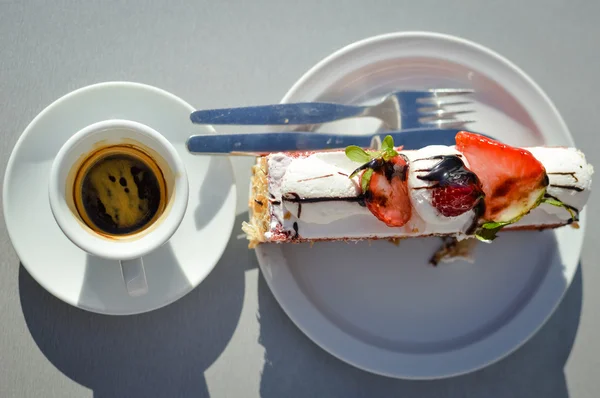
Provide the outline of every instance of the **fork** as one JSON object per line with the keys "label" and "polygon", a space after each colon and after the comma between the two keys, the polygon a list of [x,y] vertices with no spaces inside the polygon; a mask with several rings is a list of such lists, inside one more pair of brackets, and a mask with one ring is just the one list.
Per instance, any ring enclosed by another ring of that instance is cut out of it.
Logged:
{"label": "fork", "polygon": [[409,128],[431,127],[444,128],[456,128],[472,121],[458,120],[456,116],[472,112],[472,110],[447,110],[447,106],[466,105],[472,103],[467,101],[443,102],[446,97],[471,94],[475,90],[469,89],[459,89],[444,88],[440,89],[398,91],[390,94],[377,104],[368,106],[345,105],[326,102],[312,102],[215,109],[194,111],[190,116],[191,121],[196,124],[231,125],[313,125],[312,131],[315,125],[355,117],[372,117],[380,119],[386,129],[395,130]]}

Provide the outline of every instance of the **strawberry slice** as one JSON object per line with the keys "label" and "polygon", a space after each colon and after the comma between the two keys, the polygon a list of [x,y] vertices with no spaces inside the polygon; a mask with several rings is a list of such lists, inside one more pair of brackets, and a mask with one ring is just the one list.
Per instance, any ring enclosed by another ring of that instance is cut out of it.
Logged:
{"label": "strawberry slice", "polygon": [[456,148],[463,153],[469,163],[469,167],[477,176],[481,182],[485,197],[485,212],[482,219],[486,222],[493,222],[497,227],[515,222],[539,204],[545,193],[548,181],[545,169],[541,163],[527,150],[510,146],[477,134],[461,131],[456,136]]}
{"label": "strawberry slice", "polygon": [[405,158],[401,155],[397,155],[388,160],[378,159],[372,162],[369,169],[363,173],[372,172],[366,191],[363,192],[365,203],[367,207],[375,217],[384,222],[387,226],[394,227],[399,227],[405,225],[411,217],[412,211],[408,190],[407,178],[408,166]]}

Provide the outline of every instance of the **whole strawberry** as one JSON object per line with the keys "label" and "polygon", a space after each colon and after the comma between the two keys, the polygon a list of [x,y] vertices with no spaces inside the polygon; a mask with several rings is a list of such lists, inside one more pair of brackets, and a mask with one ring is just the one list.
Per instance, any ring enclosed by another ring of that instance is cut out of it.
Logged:
{"label": "whole strawberry", "polygon": [[368,153],[359,147],[353,146],[346,148],[346,154],[352,160],[365,163],[351,174],[350,179],[362,171],[360,179],[363,199],[366,206],[375,217],[390,227],[399,227],[404,225],[410,220],[412,212],[407,182],[408,165],[405,157],[397,152],[394,148],[392,137],[387,136],[382,143],[382,150],[378,153]]}
{"label": "whole strawberry", "polygon": [[396,155],[387,161],[381,162],[375,162],[367,189],[363,193],[365,203],[367,207],[376,217],[387,225],[393,227],[397,227],[405,225],[409,220],[412,213],[412,209],[408,192],[407,178],[406,174],[408,170],[406,159],[400,155]]}
{"label": "whole strawberry", "polygon": [[466,168],[462,160],[457,156],[450,155],[448,156],[440,156],[440,162],[435,165],[427,175],[416,177],[422,180],[436,182],[436,184],[431,188],[432,203],[439,213],[446,217],[455,217],[473,209],[481,200],[484,196],[480,181],[476,175]]}
{"label": "whole strawberry", "polygon": [[483,197],[483,192],[480,185],[466,180],[452,184],[446,185],[441,184],[432,190],[432,203],[437,210],[445,217],[455,217],[473,209]]}

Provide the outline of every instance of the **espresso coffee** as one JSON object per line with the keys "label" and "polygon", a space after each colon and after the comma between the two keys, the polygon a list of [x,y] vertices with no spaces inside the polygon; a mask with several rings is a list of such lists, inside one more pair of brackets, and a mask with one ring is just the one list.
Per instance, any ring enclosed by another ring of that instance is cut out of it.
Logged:
{"label": "espresso coffee", "polygon": [[84,161],[77,174],[73,191],[75,205],[80,217],[88,227],[100,234],[116,237],[133,234],[142,231],[154,223],[165,209],[167,199],[165,178],[154,160],[142,150],[132,146],[116,145],[96,151]]}

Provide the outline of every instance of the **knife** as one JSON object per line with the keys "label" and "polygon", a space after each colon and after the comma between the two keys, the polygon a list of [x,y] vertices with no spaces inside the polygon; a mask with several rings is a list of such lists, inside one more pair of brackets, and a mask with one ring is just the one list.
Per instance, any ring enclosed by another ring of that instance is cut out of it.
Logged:
{"label": "knife", "polygon": [[318,124],[364,115],[367,107],[363,106],[355,106],[321,102],[312,102],[308,103],[293,103],[218,109],[198,110],[191,113],[190,117],[191,123],[200,124],[225,125],[229,124],[250,125],[273,125]]}
{"label": "knife", "polygon": [[270,153],[278,152],[309,151],[343,149],[350,145],[355,145],[365,148],[378,149],[385,136],[391,135],[394,140],[395,146],[402,146],[406,149],[418,149],[430,145],[455,145],[455,136],[461,130],[455,129],[419,128],[394,131],[386,131],[374,134],[360,135],[332,134],[298,131],[253,133],[231,134],[209,134],[193,135],[188,138],[186,145],[189,152],[195,154],[222,155],[239,155],[258,156]]}

